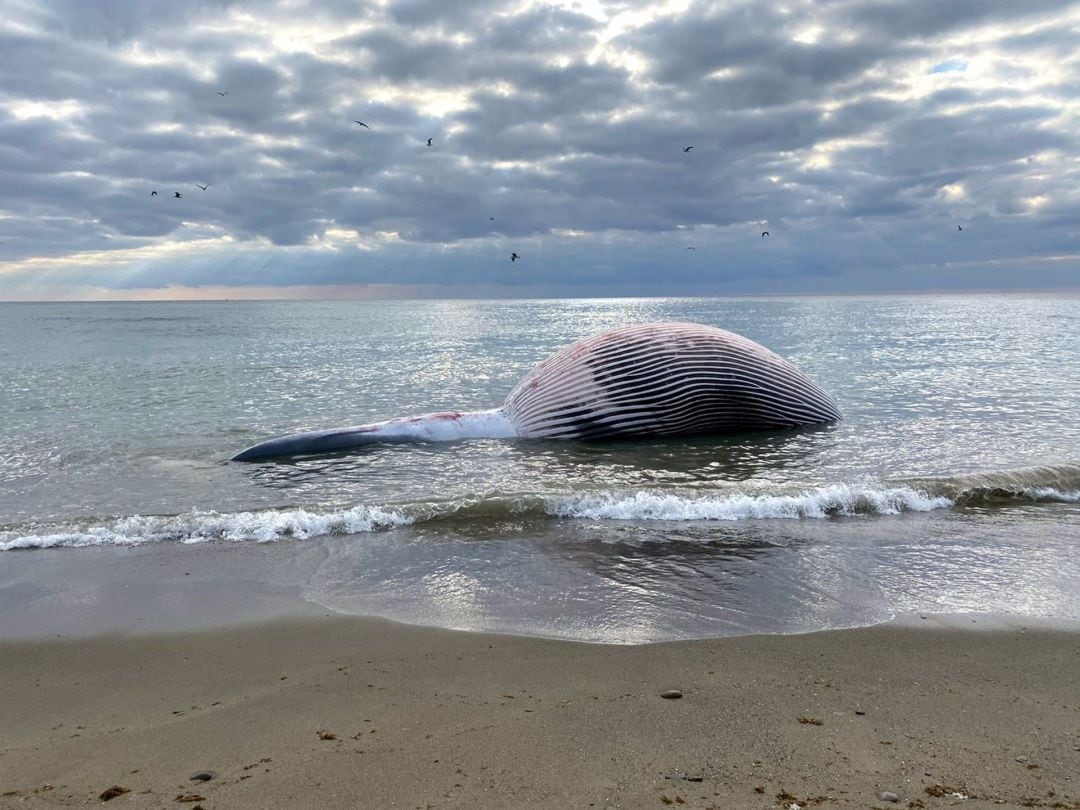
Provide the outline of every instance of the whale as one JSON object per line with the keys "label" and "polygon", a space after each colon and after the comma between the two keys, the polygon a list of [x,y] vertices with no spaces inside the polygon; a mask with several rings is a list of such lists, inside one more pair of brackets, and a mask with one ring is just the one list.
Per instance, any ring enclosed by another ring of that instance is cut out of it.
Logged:
{"label": "whale", "polygon": [[397,418],[351,427],[311,431],[268,439],[233,456],[232,461],[256,461],[278,457],[338,452],[382,442],[443,441],[476,438],[510,439],[515,438],[595,441],[785,429],[838,422],[843,418],[835,401],[804,373],[776,353],[744,336],[713,326],[679,322],[654,322],[621,327],[583,338],[554,353],[526,375],[497,408],[469,412],[449,411]]}

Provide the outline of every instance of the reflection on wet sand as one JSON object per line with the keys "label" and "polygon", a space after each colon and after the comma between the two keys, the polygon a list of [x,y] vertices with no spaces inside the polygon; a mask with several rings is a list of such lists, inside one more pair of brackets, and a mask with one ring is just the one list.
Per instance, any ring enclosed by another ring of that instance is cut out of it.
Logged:
{"label": "reflection on wet sand", "polygon": [[[327,558],[312,579],[307,597],[340,612],[374,615],[421,624],[617,643],[629,643],[751,633],[786,633],[873,624],[899,613],[973,610],[1007,612],[1017,604],[1033,615],[1057,615],[1067,603],[1080,613],[1073,584],[1080,571],[1031,552],[1048,541],[1047,527],[1023,518],[1011,521],[947,511],[908,514],[888,521],[861,517],[794,521],[598,522],[527,515],[490,521],[438,521],[383,534],[338,538],[326,542]],[[955,544],[958,523],[982,535],[981,544]],[[1069,543],[1064,534],[1050,542]]]}

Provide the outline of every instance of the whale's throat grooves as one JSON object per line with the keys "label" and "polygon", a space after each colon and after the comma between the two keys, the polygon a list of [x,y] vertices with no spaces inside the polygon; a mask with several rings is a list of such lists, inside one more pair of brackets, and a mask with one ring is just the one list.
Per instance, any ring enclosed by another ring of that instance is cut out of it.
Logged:
{"label": "whale's throat grooves", "polygon": [[658,323],[627,327],[578,341],[553,355],[528,374],[508,396],[504,408],[523,436],[594,439],[633,436],[664,436],[792,427],[840,420],[840,412],[830,397],[797,368],[766,348],[732,332],[696,324]]}

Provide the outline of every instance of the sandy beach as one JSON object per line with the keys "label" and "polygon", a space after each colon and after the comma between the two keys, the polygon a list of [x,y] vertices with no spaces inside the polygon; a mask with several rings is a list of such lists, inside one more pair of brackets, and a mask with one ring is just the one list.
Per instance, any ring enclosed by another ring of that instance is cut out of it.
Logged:
{"label": "sandy beach", "polygon": [[[10,642],[0,645],[0,807],[98,806],[115,786],[108,807],[398,807],[751,808],[792,807],[1080,807],[1080,634],[1066,629],[1010,625],[983,631],[929,621],[792,636],[758,636],[640,646],[605,646],[428,629],[377,620],[335,616],[284,620],[195,632]],[[200,770],[213,773],[209,782],[190,779]]]}

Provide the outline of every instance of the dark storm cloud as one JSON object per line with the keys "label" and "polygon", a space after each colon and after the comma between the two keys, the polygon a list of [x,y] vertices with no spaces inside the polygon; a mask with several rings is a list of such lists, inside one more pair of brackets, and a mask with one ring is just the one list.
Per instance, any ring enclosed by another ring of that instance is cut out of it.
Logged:
{"label": "dark storm cloud", "polygon": [[[791,40],[797,25],[777,7],[763,7],[759,4],[739,3],[724,7],[699,3],[677,18],[659,21],[619,40],[650,58],[653,65],[652,77],[663,83],[679,84],[707,78],[718,71],[733,70],[736,77],[722,80],[744,88],[742,95],[752,100],[755,89],[762,97],[760,106],[768,106],[799,97],[797,91],[815,87],[821,88],[859,75],[896,48],[887,48],[880,37],[865,37],[849,41],[827,40],[812,44]],[[781,84],[795,82],[799,85],[788,94],[781,92]],[[755,106],[743,98],[739,106]]]}
{"label": "dark storm cloud", "polygon": [[[459,283],[521,290],[644,292],[841,289],[845,283],[903,289],[901,268],[996,261],[1066,255],[1077,246],[1077,165],[1075,15],[1055,2],[880,3],[863,0],[795,6],[700,2],[675,15],[643,3],[606,3],[598,16],[539,2],[399,0],[392,3],[243,0],[176,3],[54,1],[18,5],[0,29],[0,294],[67,285],[111,286]],[[95,252],[87,267],[34,261]],[[525,258],[508,268],[511,249]]]}
{"label": "dark storm cloud", "polygon": [[843,7],[837,16],[837,23],[851,24],[895,38],[930,38],[953,32],[959,29],[988,24],[1013,24],[1035,21],[1048,13],[1061,13],[1064,5],[1056,0],[1029,0],[1019,3],[1008,0],[951,0],[943,3],[936,0],[886,0],[882,2],[855,2]]}
{"label": "dark storm cloud", "polygon": [[59,33],[70,39],[98,39],[113,43],[124,41],[151,32],[183,26],[219,14],[233,4],[233,0],[185,0],[179,3],[172,0],[96,0],[92,4],[80,0],[50,0],[49,2],[33,4],[30,18],[47,30]]}
{"label": "dark storm cloud", "polygon": [[493,18],[470,30],[466,40],[457,40],[452,35],[464,29],[464,21],[438,35],[418,35],[415,28],[385,26],[336,40],[335,45],[362,62],[366,75],[397,82],[421,82],[432,87],[462,84],[491,84],[508,82],[519,88],[543,87],[559,70],[545,69],[544,60],[550,54],[579,52],[590,45],[598,27],[595,22],[581,15],[545,8],[522,13],[509,18]]}
{"label": "dark storm cloud", "polygon": [[1045,54],[1057,58],[1071,58],[1075,56],[1077,45],[1077,29],[1075,25],[1061,26],[1044,26],[1038,29],[1013,36],[1005,36],[998,45],[1004,50],[1017,53],[1022,56],[1037,53]]}
{"label": "dark storm cloud", "polygon": [[490,13],[506,5],[502,0],[456,0],[452,4],[441,0],[396,0],[388,5],[389,14],[394,21],[408,27],[425,27],[440,24],[446,24],[457,27]]}

